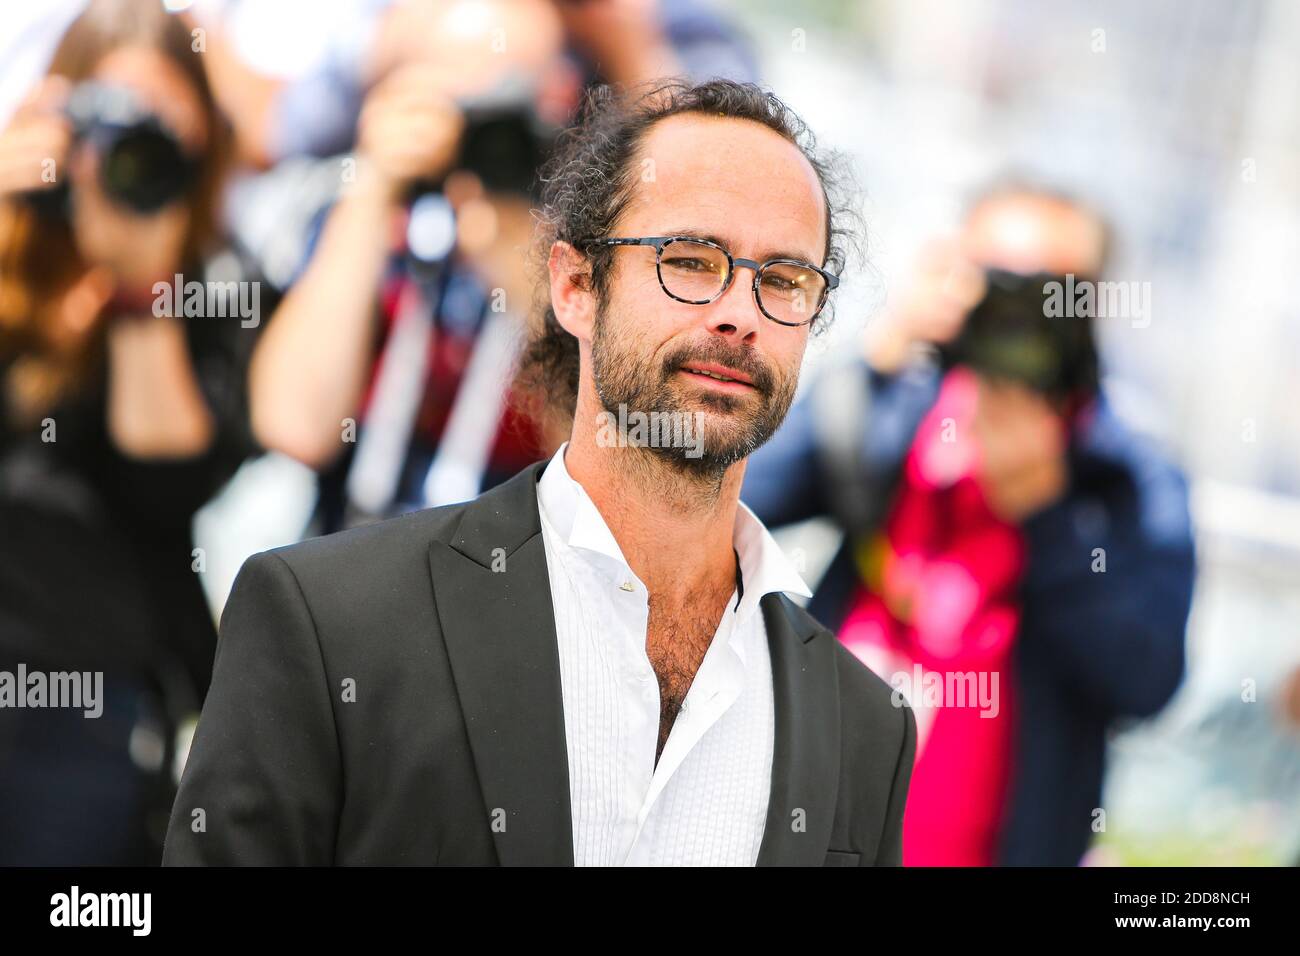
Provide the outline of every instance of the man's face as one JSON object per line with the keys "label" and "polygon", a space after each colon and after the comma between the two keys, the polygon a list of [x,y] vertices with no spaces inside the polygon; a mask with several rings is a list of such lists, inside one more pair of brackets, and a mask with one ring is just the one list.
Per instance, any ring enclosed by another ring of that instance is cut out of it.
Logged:
{"label": "man's face", "polygon": [[[592,368],[596,392],[608,413],[671,413],[699,426],[698,444],[692,448],[652,446],[657,454],[685,471],[716,475],[762,446],[784,419],[794,396],[810,326],[788,327],[769,320],[758,308],[752,292],[753,271],[739,266],[727,291],[708,305],[693,305],[668,298],[657,279],[653,247],[617,248],[605,298],[598,305],[592,336]],[[641,173],[634,198],[612,232],[617,237],[689,235],[713,239],[735,256],[762,262],[775,257],[800,259],[821,266],[825,253],[825,201],[815,172],[797,148],[769,129],[752,122],[685,114],[659,121],[646,136],[632,168]],[[746,381],[723,382],[692,370],[711,369]]]}

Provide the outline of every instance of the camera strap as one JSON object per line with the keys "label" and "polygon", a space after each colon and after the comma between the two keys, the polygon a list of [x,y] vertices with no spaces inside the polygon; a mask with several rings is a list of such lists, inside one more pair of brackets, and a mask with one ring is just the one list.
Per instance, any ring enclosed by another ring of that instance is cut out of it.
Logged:
{"label": "camera strap", "polygon": [[423,503],[428,507],[468,500],[478,495],[506,404],[519,345],[519,323],[511,313],[489,310],[485,314],[468,363],[456,392],[451,410],[423,485]]}
{"label": "camera strap", "polygon": [[359,430],[357,449],[347,476],[347,494],[352,505],[368,516],[383,516],[396,498],[401,472],[424,391],[435,330],[429,302],[419,281],[406,281],[400,291],[394,321],[383,350],[370,401],[366,410],[364,427]]}

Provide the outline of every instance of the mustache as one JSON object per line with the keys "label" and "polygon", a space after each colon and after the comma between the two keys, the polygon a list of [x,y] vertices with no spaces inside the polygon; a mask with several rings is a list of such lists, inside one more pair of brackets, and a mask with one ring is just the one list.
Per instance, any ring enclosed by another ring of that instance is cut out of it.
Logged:
{"label": "mustache", "polygon": [[757,353],[752,348],[730,349],[722,342],[716,340],[708,345],[685,344],[667,355],[664,360],[663,367],[665,380],[691,362],[716,363],[740,372],[748,376],[757,390],[765,394],[770,394],[775,383],[775,376],[767,364],[757,357]]}

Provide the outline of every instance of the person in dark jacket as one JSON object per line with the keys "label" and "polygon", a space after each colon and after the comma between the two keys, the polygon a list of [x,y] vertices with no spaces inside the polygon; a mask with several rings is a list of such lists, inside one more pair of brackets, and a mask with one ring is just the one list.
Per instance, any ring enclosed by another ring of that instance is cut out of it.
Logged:
{"label": "person in dark jacket", "polygon": [[[0,133],[0,865],[156,865],[167,811],[174,795],[171,761],[180,724],[199,710],[211,678],[217,633],[199,582],[204,562],[190,532],[194,513],[220,488],[250,448],[243,375],[257,314],[198,315],[173,294],[180,277],[197,280],[217,249],[216,210],[223,170],[223,129],[188,29],[149,0],[97,0],[68,28],[32,101]],[[132,137],[154,144],[151,166],[109,138],[110,117],[138,116]],[[75,678],[83,707],[41,693],[64,678]],[[98,103],[89,135],[74,125],[72,102]],[[176,143],[170,160],[159,141]],[[107,155],[120,157],[109,177]],[[155,175],[131,178],[141,165]]]}
{"label": "person in dark jacket", "polygon": [[[906,864],[1076,865],[1104,821],[1101,802],[1107,732],[1119,719],[1150,717],[1166,705],[1181,682],[1195,564],[1185,479],[1149,441],[1127,428],[1096,384],[1054,401],[1000,377],[915,357],[939,344],[951,356],[976,303],[986,301],[989,269],[1004,275],[1071,275],[1090,282],[1103,272],[1107,230],[1096,215],[1068,199],[1024,187],[986,195],[972,207],[959,240],[930,247],[917,281],[873,331],[863,357],[822,374],[768,445],[752,456],[741,497],[769,527],[832,515],[846,534],[808,609],[911,699],[922,731],[904,838]],[[957,674],[991,684],[995,699],[953,700],[953,682],[925,683]],[[922,698],[937,685],[943,688],[930,708]]]}

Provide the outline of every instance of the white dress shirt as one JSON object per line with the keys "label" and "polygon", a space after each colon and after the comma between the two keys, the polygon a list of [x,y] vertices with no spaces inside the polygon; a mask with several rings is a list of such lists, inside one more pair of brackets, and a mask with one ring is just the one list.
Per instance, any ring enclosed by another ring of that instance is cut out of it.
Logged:
{"label": "white dress shirt", "polygon": [[742,502],[738,508],[732,537],[741,570],[740,588],[732,594],[656,766],[655,757],[660,721],[660,688],[646,652],[648,589],[631,570],[599,510],[564,465],[565,442],[549,462],[539,482],[538,501],[555,616],[562,684],[576,865],[755,865],[765,829],[770,791],[774,735],[774,708],[771,663],[760,598],[776,590],[810,596],[809,589],[759,520]]}

